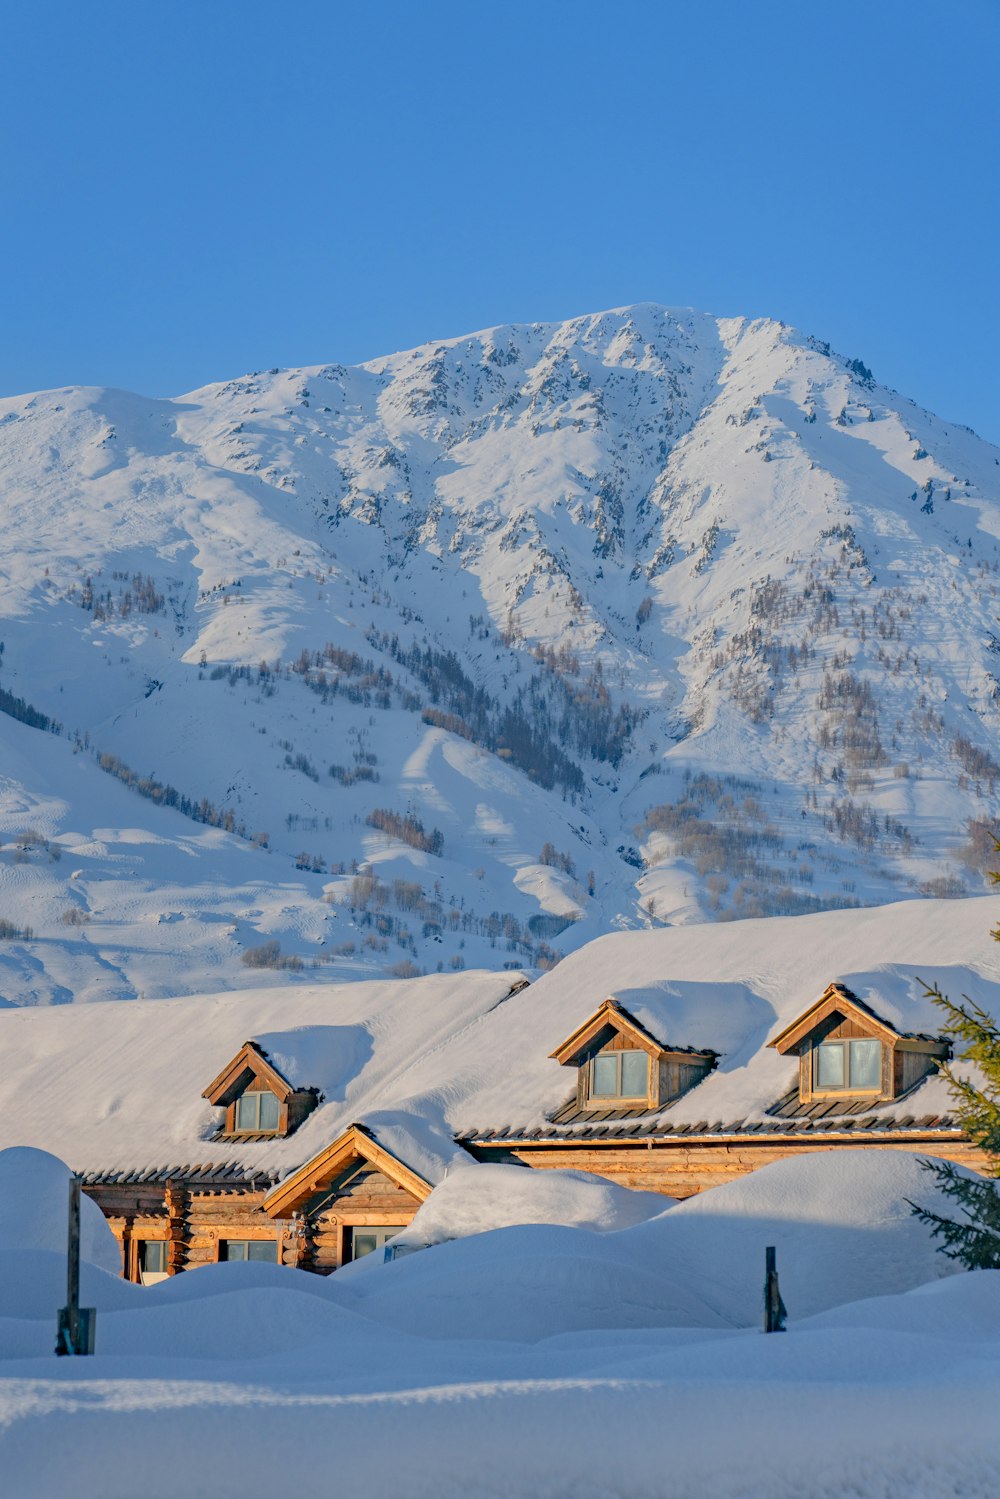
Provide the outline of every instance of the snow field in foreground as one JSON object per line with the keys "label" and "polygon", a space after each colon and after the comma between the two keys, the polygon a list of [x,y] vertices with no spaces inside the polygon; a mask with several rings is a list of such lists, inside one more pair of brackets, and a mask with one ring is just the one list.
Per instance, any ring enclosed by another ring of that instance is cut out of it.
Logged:
{"label": "snow field in foreground", "polygon": [[[1000,1274],[955,1274],[908,1212],[907,1196],[929,1201],[933,1189],[912,1154],[861,1150],[786,1161],[625,1228],[586,1229],[539,1223],[476,1232],[484,1223],[547,1204],[578,1220],[614,1222],[615,1192],[596,1213],[600,1184],[577,1173],[548,1173],[541,1196],[518,1181],[519,1167],[454,1173],[428,1201],[424,1217],[439,1236],[470,1234],[381,1267],[365,1262],[328,1280],[261,1264],[210,1267],[146,1290],[124,1284],[97,1266],[85,1266],[84,1297],[98,1306],[97,1355],[88,1361],[52,1358],[54,1315],[63,1287],[58,1221],[67,1173],[55,1158],[24,1150],[0,1153],[0,1461],[5,1496],[42,1499],[71,1492],[86,1499],[171,1498],[179,1490],[224,1498],[295,1483],[425,1499],[671,1496],[675,1499],[839,1499],[846,1494],[891,1499],[978,1499],[995,1493],[1000,1385]],[[766,1339],[757,1331],[764,1244],[775,1243],[791,1320],[788,1334]],[[114,1247],[110,1230],[92,1221],[85,1254],[103,1264]]]}

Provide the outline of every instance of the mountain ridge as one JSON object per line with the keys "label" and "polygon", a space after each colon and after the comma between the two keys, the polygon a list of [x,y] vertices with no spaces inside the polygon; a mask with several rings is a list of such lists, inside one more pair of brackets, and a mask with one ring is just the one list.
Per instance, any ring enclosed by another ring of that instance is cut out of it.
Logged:
{"label": "mountain ridge", "polygon": [[[499,326],[365,362],[256,373],[165,400],[77,387],[0,400],[0,490],[9,541],[2,564],[0,690],[61,724],[67,752],[146,799],[134,795],[143,897],[132,920],[102,861],[118,840],[94,839],[92,790],[34,819],[44,840],[77,849],[103,844],[74,884],[15,845],[29,812],[49,804],[26,780],[11,777],[0,795],[0,854],[15,926],[43,910],[48,947],[14,938],[0,946],[0,985],[29,1003],[62,994],[75,960],[125,994],[197,988],[196,961],[247,980],[241,956],[277,939],[281,959],[328,962],[338,975],[498,961],[554,962],[560,953],[608,928],[887,901],[908,893],[968,893],[981,888],[999,774],[994,756],[1000,686],[998,450],[881,386],[863,363],[770,319],[720,319],[655,303],[602,312],[564,322]],[[173,870],[185,835],[160,836],[165,786],[200,813],[213,922]],[[138,935],[174,890],[181,921],[199,929],[192,962],[137,957]],[[86,925],[72,930],[94,952],[69,953],[59,927],[74,901]]]}

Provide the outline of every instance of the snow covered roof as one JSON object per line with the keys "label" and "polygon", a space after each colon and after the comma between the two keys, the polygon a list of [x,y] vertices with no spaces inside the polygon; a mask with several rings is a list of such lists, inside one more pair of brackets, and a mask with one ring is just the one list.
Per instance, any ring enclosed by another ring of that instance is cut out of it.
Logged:
{"label": "snow covered roof", "polygon": [[[176,1166],[283,1180],[325,1149],[355,1123],[424,1181],[434,1185],[463,1151],[455,1137],[508,1137],[548,1129],[567,1096],[567,1072],[550,1054],[613,993],[649,1035],[718,1053],[718,1065],[701,1083],[657,1116],[664,1129],[691,1134],[739,1120],[741,1127],[817,1127],[773,1114],[795,1084],[797,1063],[766,1044],[799,1018],[832,981],[841,982],[899,1033],[940,1033],[940,1017],[923,986],[935,982],[949,995],[967,994],[991,1013],[1000,1014],[1000,948],[989,932],[1000,920],[1000,897],[959,901],[910,901],[887,907],[610,935],[586,946],[530,987],[510,993],[517,974],[469,973],[142,1001],[0,1011],[0,1145],[31,1144],[51,1151],[85,1172],[163,1173]],[[294,1087],[319,1089],[320,1104],[288,1139],[218,1141],[219,1111],[201,1096],[208,1080],[231,1059],[249,1036]],[[869,1107],[863,1118],[904,1121],[947,1116],[950,1097],[943,1079],[931,1077],[899,1104]]]}
{"label": "snow covered roof", "polygon": [[[364,1119],[390,1149],[401,1130],[405,1149],[394,1149],[416,1173],[433,1182],[456,1148],[442,1120],[420,1118],[435,1049],[481,1021],[509,992],[518,974],[465,972],[417,979],[259,989],[172,999],[3,1010],[0,1034],[0,1146],[28,1144],[48,1149],[85,1174],[155,1179],[200,1173],[204,1180],[275,1179],[289,1174],[329,1145],[350,1124]],[[315,1109],[288,1138],[217,1139],[224,1112],[202,1095],[223,1080],[248,1039],[286,1083],[298,1090],[315,1088],[322,1097]]]}

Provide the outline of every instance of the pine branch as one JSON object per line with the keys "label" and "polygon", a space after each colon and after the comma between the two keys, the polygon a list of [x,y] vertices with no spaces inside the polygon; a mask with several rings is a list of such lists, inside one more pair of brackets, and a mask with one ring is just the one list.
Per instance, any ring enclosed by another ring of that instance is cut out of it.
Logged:
{"label": "pine branch", "polygon": [[[964,1044],[958,1054],[960,1060],[977,1064],[985,1079],[984,1087],[977,1087],[970,1079],[958,1077],[949,1065],[940,1068],[955,1103],[955,1114],[963,1130],[988,1156],[994,1177],[1000,1177],[1000,1028],[992,1015],[963,993],[960,1004],[949,999],[936,984],[924,985],[926,995],[945,1013],[944,1033]],[[961,1207],[963,1219],[954,1219],[910,1201],[911,1212],[930,1228],[932,1239],[941,1239],[940,1251],[971,1269],[1000,1269],[1000,1192],[993,1181],[966,1175],[952,1162],[921,1161],[921,1165],[935,1175],[938,1192]],[[1000,871],[991,875],[992,882],[1000,884]],[[990,934],[1000,941],[1000,927]]]}

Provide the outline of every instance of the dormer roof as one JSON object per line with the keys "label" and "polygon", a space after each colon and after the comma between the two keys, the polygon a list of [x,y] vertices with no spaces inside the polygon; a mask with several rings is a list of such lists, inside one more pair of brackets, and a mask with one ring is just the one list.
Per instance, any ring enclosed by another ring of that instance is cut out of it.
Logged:
{"label": "dormer roof", "polygon": [[201,1095],[214,1105],[228,1106],[255,1079],[266,1085],[278,1098],[280,1103],[286,1103],[296,1090],[290,1082],[281,1074],[261,1048],[252,1040],[248,1040]]}
{"label": "dormer roof", "polygon": [[602,1037],[603,1032],[616,1032],[631,1041],[634,1046],[658,1060],[675,1055],[713,1057],[717,1054],[709,1050],[664,1045],[623,1006],[613,995],[602,1002],[598,1009],[571,1034],[550,1056],[562,1065],[573,1066],[580,1063]]}
{"label": "dormer roof", "polygon": [[365,1125],[354,1123],[301,1167],[273,1188],[262,1203],[264,1209],[273,1218],[287,1218],[330,1185],[337,1177],[356,1163],[368,1162],[422,1203],[430,1193],[431,1185],[384,1146],[380,1145]]}
{"label": "dormer roof", "polygon": [[816,1001],[800,1016],[766,1044],[783,1055],[797,1054],[803,1042],[820,1026],[834,1014],[839,1014],[842,1018],[856,1021],[871,1035],[891,1044],[906,1040],[933,1043],[939,1039],[928,1035],[900,1032],[843,984],[835,981],[829,984]]}

